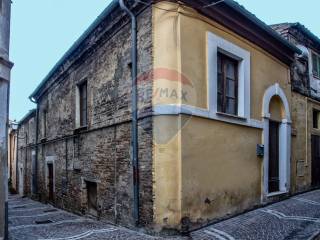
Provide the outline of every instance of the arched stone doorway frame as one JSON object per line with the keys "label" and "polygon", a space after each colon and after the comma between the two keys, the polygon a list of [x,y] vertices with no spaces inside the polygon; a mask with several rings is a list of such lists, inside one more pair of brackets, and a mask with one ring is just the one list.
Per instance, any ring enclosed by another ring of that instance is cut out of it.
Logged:
{"label": "arched stone doorway frame", "polygon": [[[280,194],[288,193],[290,189],[290,170],[291,148],[291,119],[289,103],[287,98],[284,92],[281,88],[278,83],[276,83],[268,88],[265,92],[263,100],[263,136],[264,148],[263,171],[263,191],[262,200],[266,201],[268,197]],[[269,185],[268,187],[269,173],[269,123],[271,118],[270,107],[271,99],[277,95],[281,100],[284,108],[285,115],[282,119],[280,124],[279,137],[279,172],[280,184],[279,182],[280,191],[278,192],[269,193]]]}

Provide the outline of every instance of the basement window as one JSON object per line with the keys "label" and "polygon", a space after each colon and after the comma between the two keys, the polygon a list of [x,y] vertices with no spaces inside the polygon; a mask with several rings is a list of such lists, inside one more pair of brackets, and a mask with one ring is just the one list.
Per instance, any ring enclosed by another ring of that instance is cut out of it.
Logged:
{"label": "basement window", "polygon": [[320,111],[315,109],[313,111],[313,128],[315,129],[319,129],[320,123]]}

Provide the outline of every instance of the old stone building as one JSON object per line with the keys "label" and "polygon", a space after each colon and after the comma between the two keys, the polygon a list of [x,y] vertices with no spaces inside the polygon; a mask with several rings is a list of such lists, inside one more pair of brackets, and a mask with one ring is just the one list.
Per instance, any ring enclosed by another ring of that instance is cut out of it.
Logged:
{"label": "old stone building", "polygon": [[[92,215],[101,219],[128,226],[135,224],[133,217],[133,176],[130,158],[131,121],[131,49],[130,40],[131,34],[129,20],[124,11],[120,9],[118,1],[113,1],[108,8],[104,11],[47,76],[31,96],[37,103],[37,109],[35,115],[35,126],[38,130],[37,138],[33,140],[39,143],[32,150],[36,152],[33,178],[36,184],[34,188],[40,200],[50,202],[61,208],[67,209],[79,214]],[[143,96],[139,98],[139,157],[140,167],[139,171],[140,179],[140,224],[145,225],[152,224],[153,220],[152,161],[152,112],[151,99]],[[138,27],[138,74],[149,73],[152,68],[152,8],[141,4],[135,4],[130,2],[137,17]],[[140,93],[152,91],[152,81],[141,81],[139,88]],[[30,179],[25,179],[27,187],[24,188],[27,194],[31,194]],[[31,171],[27,166],[27,177]],[[27,159],[32,155],[29,150]],[[33,165],[27,160],[28,167]],[[23,145],[19,144],[19,150]]]}
{"label": "old stone building", "polygon": [[9,187],[9,191],[13,192],[14,194],[17,190],[16,172],[17,167],[16,162],[17,164],[17,156],[16,158],[17,150],[17,125],[14,121],[10,121],[9,125],[8,138],[8,171]]}
{"label": "old stone building", "polygon": [[320,103],[320,39],[312,33],[300,23],[284,23],[271,26],[291,43],[301,49],[302,54],[296,56],[295,62],[292,66],[291,72],[292,86],[292,108],[293,132],[292,171],[297,173],[292,176],[294,191],[303,191],[312,188],[320,187],[320,127],[319,123]]}
{"label": "old stone building", "polygon": [[18,159],[16,167],[16,187],[17,193],[21,196],[27,196],[25,195],[32,196],[34,193],[34,189],[32,181],[32,177],[34,173],[34,168],[35,160],[34,155],[35,157],[35,142],[36,144],[35,137],[36,130],[35,121],[35,116],[36,110],[30,110],[29,113],[24,116],[18,124],[17,135],[17,159]]}
{"label": "old stone building", "polygon": [[[291,127],[292,119],[290,67],[295,60],[295,55],[301,55],[302,51],[284,39],[253,15],[233,1],[225,1],[215,5],[210,0],[184,1],[125,1],[137,19],[138,109],[138,148],[139,169],[134,169],[132,160],[134,145],[132,141],[132,93],[131,76],[134,72],[131,38],[134,28],[130,28],[130,19],[115,0],[106,9],[54,67],[31,95],[30,99],[37,104],[37,109],[28,114],[19,124],[18,163],[22,168],[23,193],[74,212],[92,216],[126,226],[132,226],[138,222],[134,213],[137,209],[139,226],[151,228],[156,231],[171,230],[187,231],[214,221],[279,199],[296,191],[296,172],[292,171],[291,152]],[[138,199],[133,193],[138,185]]]}

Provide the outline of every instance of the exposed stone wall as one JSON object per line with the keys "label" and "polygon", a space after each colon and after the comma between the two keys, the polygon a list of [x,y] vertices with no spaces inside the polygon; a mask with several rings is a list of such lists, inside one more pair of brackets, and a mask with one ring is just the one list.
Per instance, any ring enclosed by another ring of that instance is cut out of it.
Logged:
{"label": "exposed stone wall", "polygon": [[[307,136],[307,124],[308,106],[308,101],[304,95],[294,92],[292,94],[292,110],[292,148],[291,175],[291,186],[293,192],[298,192],[305,191],[310,185],[310,177],[309,172],[310,166],[306,163],[308,162],[308,158],[306,146]],[[312,117],[308,122],[308,124],[312,124]]]}
{"label": "exposed stone wall", "polygon": [[[320,52],[320,45],[302,31],[303,26],[290,26],[287,24],[280,24],[274,28],[291,43],[302,48],[306,53],[301,56],[296,56],[291,68],[292,98],[291,107],[292,105],[292,151],[291,178],[292,192],[296,193],[310,189],[312,180],[312,154],[311,141],[312,135],[320,135],[319,130],[313,129],[313,109],[320,109],[320,103],[318,102],[320,99],[320,81],[314,78],[310,68],[312,66],[311,51]],[[305,56],[307,52],[309,56]]]}
{"label": "exposed stone wall", "polygon": [[[38,153],[38,172],[39,198],[44,201],[48,200],[48,194],[47,183],[48,179],[47,166],[48,161],[54,162],[54,205],[81,214],[88,214],[86,181],[97,183],[97,199],[98,215],[100,219],[129,226],[133,224],[132,214],[133,206],[132,202],[133,196],[132,169],[130,157],[131,125],[131,71],[130,67],[131,35],[130,23],[123,28],[110,33],[108,41],[97,40],[97,43],[65,70],[63,74],[56,75],[48,83],[48,88],[39,101],[39,138],[41,142]],[[146,225],[152,224],[153,216],[152,164],[152,120],[151,113],[152,109],[151,96],[147,98],[145,92],[152,92],[152,81],[144,81],[138,86],[139,96],[145,96],[139,98],[139,146],[140,168],[140,200],[141,224]],[[138,74],[140,75],[152,69],[152,15],[151,8],[147,8],[138,15]],[[87,80],[88,92],[88,125],[86,129],[77,130],[76,117],[77,85],[83,80]],[[105,27],[113,28],[115,24],[119,24],[119,18],[115,17],[112,22],[104,23]],[[92,38],[107,37],[100,33],[101,29],[94,32]],[[46,124],[44,124],[44,112],[46,112]]]}
{"label": "exposed stone wall", "polygon": [[[35,114],[31,114],[29,117],[19,124],[18,131],[18,156],[17,154],[18,161],[17,184],[18,187],[22,178],[23,181],[23,194],[28,196],[32,195],[32,167],[32,152],[35,150],[36,122]],[[21,172],[23,176],[20,176]],[[19,192],[19,187],[17,189]],[[22,167],[22,172],[21,170]]]}

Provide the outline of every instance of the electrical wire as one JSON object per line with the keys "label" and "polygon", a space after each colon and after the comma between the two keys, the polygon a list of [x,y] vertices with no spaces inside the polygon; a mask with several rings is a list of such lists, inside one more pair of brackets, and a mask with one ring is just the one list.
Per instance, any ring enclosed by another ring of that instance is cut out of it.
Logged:
{"label": "electrical wire", "polygon": [[[225,1],[226,0],[220,0],[216,2],[213,2],[213,3],[203,6],[199,7],[201,8],[207,8],[212,7],[221,3]],[[146,2],[142,0],[135,0],[135,1],[145,5],[149,7],[150,6],[154,3],[153,2],[149,3]],[[157,6],[153,6],[156,8],[160,10],[166,11],[169,12],[175,12],[178,10],[165,9]],[[189,7],[189,6],[180,2],[177,3],[181,6],[188,7]]]}
{"label": "electrical wire", "polygon": [[219,4],[225,1],[226,0],[219,0],[221,1],[214,2],[205,6],[201,7],[203,8],[206,8],[214,6]]}

